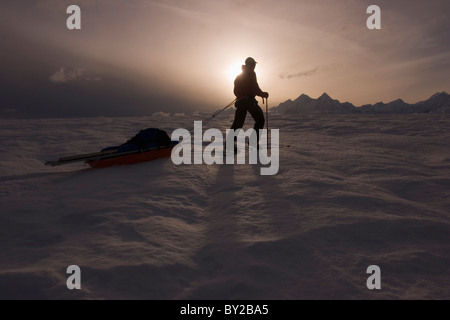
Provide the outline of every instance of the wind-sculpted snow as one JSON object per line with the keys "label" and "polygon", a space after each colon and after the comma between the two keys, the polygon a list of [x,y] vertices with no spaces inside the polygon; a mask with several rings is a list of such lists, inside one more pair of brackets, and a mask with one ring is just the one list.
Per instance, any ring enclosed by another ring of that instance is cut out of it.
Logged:
{"label": "wind-sculpted snow", "polygon": [[[0,299],[240,299],[450,299],[450,229],[450,117],[443,115],[311,115],[286,116],[271,114],[270,127],[280,129],[280,170],[275,176],[260,176],[260,165],[174,165],[169,158],[140,164],[89,170],[83,163],[51,168],[44,166],[44,161],[74,154],[92,152],[122,142],[142,128],[157,126],[169,132],[185,127],[202,118],[181,117],[115,118],[36,120],[0,120],[0,240],[2,254],[0,260]],[[81,290],[67,290],[66,267],[77,264],[81,270]],[[368,290],[366,268],[377,264],[381,270],[381,290]],[[224,130],[230,126],[232,117],[227,115],[210,122],[209,126]]]}

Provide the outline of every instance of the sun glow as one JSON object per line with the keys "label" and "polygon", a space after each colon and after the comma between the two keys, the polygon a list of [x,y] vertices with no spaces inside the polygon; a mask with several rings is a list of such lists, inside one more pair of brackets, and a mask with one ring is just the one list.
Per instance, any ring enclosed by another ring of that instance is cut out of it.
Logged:
{"label": "sun glow", "polygon": [[242,63],[240,62],[235,62],[237,63],[230,64],[226,71],[227,77],[229,81],[234,81],[236,77],[236,76],[240,74],[242,70],[241,69]]}

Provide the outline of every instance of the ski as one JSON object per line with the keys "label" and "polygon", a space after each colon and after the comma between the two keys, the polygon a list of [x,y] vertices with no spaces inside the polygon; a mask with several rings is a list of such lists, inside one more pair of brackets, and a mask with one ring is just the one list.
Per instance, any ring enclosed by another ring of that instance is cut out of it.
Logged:
{"label": "ski", "polygon": [[59,159],[56,161],[47,161],[44,165],[56,166],[71,163],[83,161],[87,161],[93,159],[94,159],[112,154],[118,150],[116,149],[106,151],[93,153],[76,155],[74,156],[63,157]]}
{"label": "ski", "polygon": [[166,146],[160,146],[149,148],[118,153],[117,154],[117,149],[114,149],[102,152],[73,156],[61,158],[56,161],[46,161],[45,165],[57,166],[71,163],[85,161],[83,162],[88,162],[97,160],[101,160],[110,159],[127,155],[137,154],[157,150],[173,147],[177,143]]}

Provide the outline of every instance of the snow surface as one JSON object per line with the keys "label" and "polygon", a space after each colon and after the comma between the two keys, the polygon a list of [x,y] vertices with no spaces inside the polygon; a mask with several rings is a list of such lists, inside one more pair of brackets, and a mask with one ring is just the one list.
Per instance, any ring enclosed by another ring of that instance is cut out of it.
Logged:
{"label": "snow surface", "polygon": [[[450,117],[443,115],[315,115],[283,116],[273,114],[270,119],[270,127],[280,129],[280,170],[276,176],[260,176],[259,165],[174,165],[169,158],[140,164],[100,169],[87,169],[83,163],[57,167],[47,167],[42,163],[64,156],[97,151],[101,148],[122,143],[145,127],[158,127],[172,132],[175,128],[189,128],[197,118],[184,117],[112,118],[34,120],[0,120],[0,299],[360,299],[450,299],[450,293]],[[366,288],[367,269],[371,264],[381,267],[381,290],[370,290]],[[70,264],[81,267],[81,290],[68,290],[66,269]],[[207,125],[224,130],[230,126],[233,117],[221,115]]]}

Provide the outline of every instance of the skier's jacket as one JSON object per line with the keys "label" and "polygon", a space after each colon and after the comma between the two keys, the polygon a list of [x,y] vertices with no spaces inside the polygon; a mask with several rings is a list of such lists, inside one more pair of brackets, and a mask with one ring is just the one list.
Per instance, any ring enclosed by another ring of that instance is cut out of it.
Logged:
{"label": "skier's jacket", "polygon": [[242,73],[235,78],[234,85],[234,93],[238,100],[246,96],[253,98],[256,96],[262,96],[263,92],[260,88],[257,82],[256,73],[245,65],[242,65],[241,70],[242,68]]}

